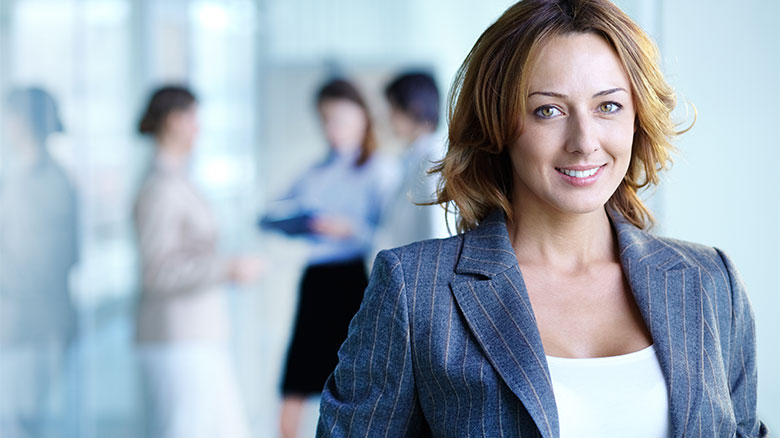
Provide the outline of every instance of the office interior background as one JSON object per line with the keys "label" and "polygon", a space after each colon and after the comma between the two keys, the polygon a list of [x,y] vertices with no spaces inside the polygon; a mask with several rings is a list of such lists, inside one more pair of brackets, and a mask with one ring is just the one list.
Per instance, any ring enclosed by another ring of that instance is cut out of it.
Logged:
{"label": "office interior background", "polygon": [[[152,144],[137,134],[136,125],[151,89],[165,83],[189,83],[200,99],[201,134],[195,151],[191,174],[217,213],[223,251],[255,251],[272,258],[272,272],[254,285],[229,290],[238,378],[254,436],[276,436],[280,400],[279,380],[294,313],[297,282],[306,256],[306,244],[259,231],[256,220],[300,173],[324,154],[325,148],[312,98],[320,83],[334,73],[354,77],[369,97],[383,147],[392,153],[398,146],[390,135],[382,87],[392,75],[410,67],[433,70],[441,88],[447,90],[456,70],[480,33],[514,1],[499,0],[0,0],[0,89],[40,84],[58,100],[64,131],[51,138],[49,149],[74,184],[79,200],[79,260],[69,274],[70,292],[78,314],[78,334],[66,358],[64,376],[46,408],[51,412],[47,436],[119,438],[143,436],[143,399],[134,355],[133,328],[139,281],[131,213],[135,192],[152,153]],[[692,105],[699,116],[692,130],[678,138],[675,165],[649,199],[661,234],[716,246],[730,254],[742,273],[756,316],[759,373],[758,410],[770,429],[780,429],[780,185],[776,182],[780,159],[780,2],[762,0],[728,1],[620,0],[615,2],[644,27],[660,47],[664,71],[679,97],[678,118],[684,128],[693,120]],[[308,404],[306,433],[311,436],[316,418],[316,400]],[[0,157],[0,174],[10,165]],[[5,382],[0,381],[0,397],[6,397]]]}

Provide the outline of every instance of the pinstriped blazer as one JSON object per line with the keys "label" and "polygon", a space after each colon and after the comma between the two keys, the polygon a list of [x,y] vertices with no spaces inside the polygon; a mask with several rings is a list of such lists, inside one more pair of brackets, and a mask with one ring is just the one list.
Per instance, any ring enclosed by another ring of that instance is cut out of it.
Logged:
{"label": "pinstriped blazer", "polygon": [[[422,241],[378,254],[362,306],[350,324],[348,337],[339,352],[339,364],[326,383],[321,402],[317,437],[477,436],[482,437],[559,437],[557,410],[544,350],[520,269],[509,240],[503,213],[495,212],[474,230],[447,239]],[[643,317],[651,333],[668,388],[673,437],[766,437],[769,433],[756,416],[756,380],[754,320],[742,283],[731,261],[718,249],[659,237],[643,232],[613,213],[612,221],[618,240],[621,263]]]}

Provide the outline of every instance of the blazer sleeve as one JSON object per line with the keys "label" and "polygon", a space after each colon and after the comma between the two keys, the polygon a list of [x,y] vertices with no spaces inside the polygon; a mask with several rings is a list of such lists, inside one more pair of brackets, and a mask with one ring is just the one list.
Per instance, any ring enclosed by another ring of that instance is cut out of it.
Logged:
{"label": "blazer sleeve", "polygon": [[726,268],[730,282],[732,298],[732,316],[731,337],[728,372],[728,379],[732,404],[737,424],[737,438],[769,437],[768,429],[757,417],[757,375],[755,326],[753,313],[742,280],[731,259],[720,250],[717,250]]}
{"label": "blazer sleeve", "polygon": [[401,263],[398,257],[390,251],[382,251],[378,255],[372,270],[371,278],[360,309],[350,323],[347,339],[338,351],[339,363],[326,382],[321,401],[317,437],[408,436],[421,436],[424,432],[424,422],[415,387],[415,378],[413,373],[409,321],[405,287]]}

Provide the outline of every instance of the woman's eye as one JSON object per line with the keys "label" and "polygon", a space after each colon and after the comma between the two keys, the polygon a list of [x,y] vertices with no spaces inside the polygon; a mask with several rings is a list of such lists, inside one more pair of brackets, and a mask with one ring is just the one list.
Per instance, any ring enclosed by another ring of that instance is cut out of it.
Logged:
{"label": "woman's eye", "polygon": [[603,113],[612,113],[616,112],[622,108],[622,105],[619,104],[615,102],[606,102],[599,105],[599,111]]}
{"label": "woman's eye", "polygon": [[542,118],[551,118],[561,114],[560,110],[553,106],[544,106],[537,108],[534,112],[534,114]]}

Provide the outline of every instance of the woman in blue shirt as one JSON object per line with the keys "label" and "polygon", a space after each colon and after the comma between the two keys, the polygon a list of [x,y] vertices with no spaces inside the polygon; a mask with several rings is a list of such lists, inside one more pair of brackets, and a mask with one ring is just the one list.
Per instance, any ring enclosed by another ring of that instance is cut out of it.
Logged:
{"label": "woman in blue shirt", "polygon": [[310,240],[312,248],[299,290],[300,296],[293,336],[287,355],[282,386],[283,400],[280,425],[283,437],[296,436],[302,405],[306,398],[321,393],[325,381],[338,362],[337,351],[346,336],[348,324],[360,305],[367,282],[364,259],[370,250],[372,238],[380,218],[382,206],[390,188],[387,163],[375,154],[376,142],[367,105],[355,86],[345,80],[337,79],[329,82],[320,89],[316,100],[325,136],[331,148],[327,157],[307,171],[293,186],[286,199],[296,205],[294,218],[289,221],[264,221],[273,228],[275,224],[289,232],[281,223],[297,223],[293,234],[302,233]]}

